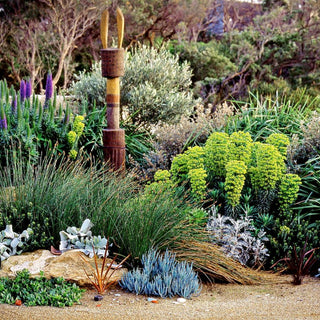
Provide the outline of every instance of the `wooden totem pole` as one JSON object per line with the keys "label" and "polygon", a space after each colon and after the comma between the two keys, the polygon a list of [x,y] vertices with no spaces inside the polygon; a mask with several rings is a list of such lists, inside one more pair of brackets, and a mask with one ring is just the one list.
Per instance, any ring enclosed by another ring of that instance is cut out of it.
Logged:
{"label": "wooden totem pole", "polygon": [[122,47],[124,28],[124,18],[121,11],[118,7],[117,10],[118,48],[108,48],[108,33],[109,13],[107,8],[102,14],[101,23],[101,37],[103,49],[101,49],[102,71],[102,76],[107,78],[106,93],[107,111],[106,115],[107,119],[107,128],[103,130],[103,141],[104,159],[109,162],[115,170],[125,170],[125,134],[124,130],[119,128],[120,102],[120,77],[124,75],[124,49]]}

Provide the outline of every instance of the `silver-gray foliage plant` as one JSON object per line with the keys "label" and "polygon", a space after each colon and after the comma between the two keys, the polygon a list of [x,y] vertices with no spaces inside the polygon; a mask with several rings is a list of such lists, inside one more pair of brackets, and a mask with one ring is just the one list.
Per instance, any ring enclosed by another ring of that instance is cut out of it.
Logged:
{"label": "silver-gray foliage plant", "polygon": [[264,231],[260,230],[256,238],[252,235],[256,228],[252,224],[252,220],[247,217],[242,217],[241,219],[235,220],[228,216],[222,216],[215,211],[215,207],[213,207],[213,213],[208,220],[207,224],[207,228],[210,233],[211,241],[220,245],[221,245],[223,250],[227,255],[240,262],[241,264],[249,266],[259,266],[264,262],[269,255],[264,243],[268,240]]}
{"label": "silver-gray foliage plant", "polygon": [[[68,227],[66,231],[60,231],[60,244],[59,248],[62,252],[73,249],[78,249],[87,255],[91,258],[94,256],[93,246],[94,247],[96,255],[103,258],[106,248],[107,250],[107,244],[108,240],[105,238],[100,236],[92,236],[92,232],[90,230],[93,225],[89,219],[86,219],[82,224],[81,228],[73,227]],[[111,244],[108,246],[110,247],[113,245]]]}
{"label": "silver-gray foliage plant", "polygon": [[20,254],[23,252],[23,247],[27,242],[30,237],[33,233],[32,229],[28,228],[25,230],[20,234],[14,232],[12,228],[12,225],[7,225],[5,230],[1,231],[0,234],[0,255],[1,261],[2,261],[8,258],[13,255]]}
{"label": "silver-gray foliage plant", "polygon": [[[178,57],[173,55],[164,48],[159,50],[143,45],[126,54],[125,67],[125,74],[121,79],[121,105],[124,113],[132,119],[134,123],[144,124],[157,123],[161,121],[168,123],[174,123],[179,121],[182,115],[186,115],[190,114],[195,103],[191,89],[191,81],[192,71],[188,63],[179,64]],[[87,100],[91,105],[95,99],[98,105],[102,106],[105,104],[106,86],[106,81],[101,74],[101,62],[93,64],[91,72],[81,72],[71,86],[69,93],[82,100]]]}
{"label": "silver-gray foliage plant", "polygon": [[185,262],[187,261],[179,262],[175,260],[175,255],[170,253],[167,249],[162,257],[156,250],[152,249],[143,255],[141,260],[143,267],[142,269],[137,268],[124,274],[120,282],[119,283],[122,288],[135,293],[138,295],[141,294],[159,296],[163,298],[166,297],[180,296],[185,298],[189,298],[193,295],[198,295],[201,290],[201,286],[197,274],[194,272],[192,264]]}

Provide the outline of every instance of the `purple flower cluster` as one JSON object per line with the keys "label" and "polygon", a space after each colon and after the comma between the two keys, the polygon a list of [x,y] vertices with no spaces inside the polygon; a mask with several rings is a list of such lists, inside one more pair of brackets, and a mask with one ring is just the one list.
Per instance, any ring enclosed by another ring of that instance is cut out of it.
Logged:
{"label": "purple flower cluster", "polygon": [[52,75],[50,72],[47,76],[46,83],[45,100],[45,101],[49,101],[47,100],[51,99],[53,92],[53,90]]}
{"label": "purple flower cluster", "polygon": [[32,83],[30,78],[29,81],[26,82],[26,97],[27,99],[31,97],[32,91]]}
{"label": "purple flower cluster", "polygon": [[26,97],[26,84],[24,80],[22,80],[20,84],[20,99],[21,103],[23,103]]}
{"label": "purple flower cluster", "polygon": [[5,114],[3,106],[1,106],[0,119],[0,129],[2,129],[6,130],[7,128],[7,123],[6,114]]}
{"label": "purple flower cluster", "polygon": [[29,99],[31,97],[32,91],[32,83],[30,78],[28,81],[26,81],[22,80],[20,84],[20,99],[21,103],[23,103],[25,99]]}

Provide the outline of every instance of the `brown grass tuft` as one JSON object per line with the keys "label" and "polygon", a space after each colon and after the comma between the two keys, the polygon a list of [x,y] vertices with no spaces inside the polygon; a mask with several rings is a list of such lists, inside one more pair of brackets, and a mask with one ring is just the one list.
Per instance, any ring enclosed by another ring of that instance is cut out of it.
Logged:
{"label": "brown grass tuft", "polygon": [[207,280],[213,282],[217,280],[224,282],[241,284],[246,285],[252,285],[263,284],[273,282],[280,282],[277,276],[268,272],[256,270],[243,266],[238,262],[226,256],[217,245],[212,244],[200,241],[193,241],[191,242],[180,242],[176,244],[176,248],[174,251],[176,254],[176,258],[180,260],[186,260],[193,263],[195,269],[200,275],[204,275]]}

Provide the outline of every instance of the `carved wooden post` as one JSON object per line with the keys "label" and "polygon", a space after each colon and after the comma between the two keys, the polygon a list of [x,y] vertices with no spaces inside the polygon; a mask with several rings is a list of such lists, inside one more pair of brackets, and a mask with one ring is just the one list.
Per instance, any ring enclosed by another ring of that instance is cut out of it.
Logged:
{"label": "carved wooden post", "polygon": [[124,27],[124,18],[121,10],[117,7],[118,48],[107,48],[109,13],[107,8],[102,14],[101,23],[101,37],[103,48],[101,51],[102,69],[102,76],[107,78],[106,94],[107,110],[106,116],[107,118],[107,128],[103,130],[103,135],[104,157],[105,161],[109,161],[115,170],[125,170],[125,133],[123,129],[119,128],[120,98],[120,77],[124,75],[124,50],[122,46]]}

